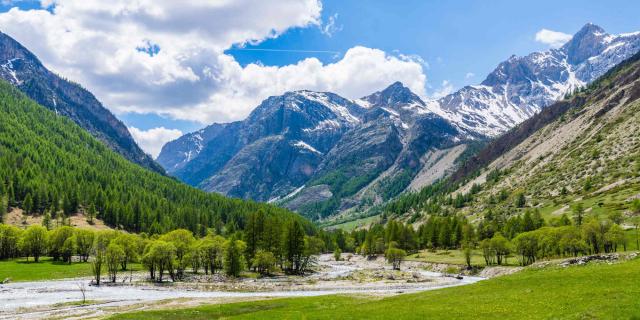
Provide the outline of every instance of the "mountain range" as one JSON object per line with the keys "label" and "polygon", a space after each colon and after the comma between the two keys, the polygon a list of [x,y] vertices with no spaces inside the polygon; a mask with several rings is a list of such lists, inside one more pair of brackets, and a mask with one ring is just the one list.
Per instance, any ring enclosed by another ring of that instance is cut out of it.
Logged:
{"label": "mountain range", "polygon": [[392,201],[385,209],[387,216],[397,216],[412,221],[424,221],[431,215],[444,212],[455,212],[467,217],[472,221],[484,224],[487,231],[492,229],[491,223],[527,212],[537,212],[553,225],[564,219],[578,219],[577,214],[607,218],[621,223],[637,216],[637,210],[632,207],[633,201],[640,198],[640,142],[638,138],[640,119],[640,52],[608,71],[599,79],[564,99],[551,105],[491,142],[462,166],[448,179],[437,186],[412,194],[405,194]]}
{"label": "mountain range", "polygon": [[295,91],[267,98],[243,121],[212,125],[169,142],[163,148],[157,160],[171,175],[202,189],[235,197],[274,202],[314,219],[324,219],[338,214],[345,215],[375,207],[406,191],[415,191],[444,177],[456,169],[461,160],[473,152],[473,146],[498,136],[539,112],[546,106],[593,81],[640,49],[640,32],[612,36],[596,25],[587,24],[562,47],[521,57],[513,56],[501,63],[479,86],[468,86],[437,100],[424,100],[398,82],[378,92],[353,100],[329,92]]}
{"label": "mountain range", "polygon": [[131,161],[157,172],[164,173],[164,169],[140,148],[136,143],[125,125],[100,103],[92,93],[77,84],[62,78],[44,67],[36,56],[8,35],[0,32],[0,77],[15,86],[33,100],[58,114],[69,118],[103,142],[112,149]]}
{"label": "mountain range", "polygon": [[558,49],[553,49],[543,52],[535,52],[523,57],[513,56],[503,62],[477,86],[467,86],[452,94],[433,102],[433,110],[439,114],[464,128],[489,136],[495,137],[539,112],[542,108],[562,98],[565,94],[585,85],[601,76],[614,66],[633,55],[640,50],[640,32],[616,35],[607,34],[601,27],[588,23],[574,35],[571,40]]}

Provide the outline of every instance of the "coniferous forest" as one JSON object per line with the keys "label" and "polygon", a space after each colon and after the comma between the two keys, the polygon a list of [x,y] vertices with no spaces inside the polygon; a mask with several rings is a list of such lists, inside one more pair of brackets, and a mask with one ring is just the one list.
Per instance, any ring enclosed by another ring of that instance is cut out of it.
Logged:
{"label": "coniferous forest", "polygon": [[309,233],[314,227],[298,216],[286,210],[274,206],[209,194],[186,185],[173,179],[142,168],[126,160],[68,119],[57,115],[32,101],[7,83],[1,82],[0,88],[0,210],[4,212],[13,207],[22,207],[27,215],[42,215],[47,219],[62,219],[78,212],[97,217],[110,226],[134,232],[157,234],[184,227],[197,235],[205,235],[208,228],[221,229],[244,229],[247,214],[260,210],[277,224],[283,224],[289,220],[298,220]]}

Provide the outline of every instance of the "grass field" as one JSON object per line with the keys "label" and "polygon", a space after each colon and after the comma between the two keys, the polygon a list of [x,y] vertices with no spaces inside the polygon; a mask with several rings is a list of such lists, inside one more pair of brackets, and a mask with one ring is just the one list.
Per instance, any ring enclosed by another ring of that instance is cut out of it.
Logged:
{"label": "grass field", "polygon": [[282,299],[221,305],[212,305],[186,309],[140,312],[117,315],[113,319],[271,319],[459,319],[639,319],[640,312],[640,258],[619,264],[598,264],[565,268],[555,267],[544,269],[528,269],[515,274],[483,281],[472,285],[397,296],[382,299],[345,296],[331,296]]}
{"label": "grass field", "polygon": [[[462,250],[437,250],[433,252],[428,250],[422,250],[418,253],[407,256],[407,260],[435,263],[466,265],[466,261],[463,254]],[[485,266],[485,262],[481,250],[473,250],[471,262],[473,266]],[[506,265],[518,265],[518,260],[514,257],[508,257]]]}
{"label": "grass field", "polygon": [[354,229],[368,226],[373,222],[379,219],[381,217],[378,215],[374,215],[376,216],[373,216],[362,218],[357,219],[339,224],[331,225],[331,228],[337,229],[341,229],[345,231],[349,232]]}
{"label": "grass field", "polygon": [[[44,257],[38,263],[34,262],[32,257],[28,262],[25,258],[0,261],[0,281],[9,278],[13,281],[26,281],[49,280],[78,277],[91,276],[91,267],[90,263],[75,263],[69,264],[58,261],[53,261],[52,258]],[[141,265],[137,264],[132,265],[134,271],[141,270]],[[103,273],[106,274],[106,269]]]}
{"label": "grass field", "polygon": [[[433,251],[425,250],[421,250],[420,252],[407,256],[406,260],[434,263],[452,264],[461,265],[466,265],[466,263],[462,250],[437,250]],[[636,237],[636,230],[627,230],[625,233],[627,240],[627,251],[635,251],[640,250],[637,246]],[[473,250],[471,263],[475,266],[485,267],[485,262],[481,250],[477,249]],[[519,265],[518,259],[511,254],[504,265],[511,266],[515,266]],[[619,251],[623,251],[623,247],[621,244],[618,249]]]}

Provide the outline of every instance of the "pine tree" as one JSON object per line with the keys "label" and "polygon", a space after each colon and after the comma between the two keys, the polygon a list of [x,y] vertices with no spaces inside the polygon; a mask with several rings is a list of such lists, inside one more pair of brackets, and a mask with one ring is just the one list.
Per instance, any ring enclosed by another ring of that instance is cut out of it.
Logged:
{"label": "pine tree", "polygon": [[91,225],[95,224],[94,223],[94,219],[96,216],[96,208],[94,204],[92,203],[89,207],[87,211],[87,222]]}
{"label": "pine tree", "polygon": [[284,244],[284,256],[287,270],[292,273],[298,273],[301,271],[302,263],[302,257],[304,250],[304,231],[300,223],[296,220],[292,220],[288,225],[285,231]]}
{"label": "pine tree", "polygon": [[34,206],[32,197],[30,193],[28,193],[23,201],[22,207],[25,214],[30,214],[33,212],[33,208]]}
{"label": "pine tree", "polygon": [[517,195],[516,200],[516,204],[515,202],[516,207],[521,208],[523,208],[524,207],[526,203],[526,199],[524,193],[520,192]]}
{"label": "pine tree", "polygon": [[246,244],[239,240],[232,239],[227,240],[225,244],[224,265],[224,269],[225,273],[229,276],[238,277],[244,269],[246,265],[244,258],[244,249],[246,248]]}
{"label": "pine tree", "polygon": [[49,212],[46,212],[44,215],[42,222],[42,226],[46,228],[47,230],[51,230],[51,216]]}

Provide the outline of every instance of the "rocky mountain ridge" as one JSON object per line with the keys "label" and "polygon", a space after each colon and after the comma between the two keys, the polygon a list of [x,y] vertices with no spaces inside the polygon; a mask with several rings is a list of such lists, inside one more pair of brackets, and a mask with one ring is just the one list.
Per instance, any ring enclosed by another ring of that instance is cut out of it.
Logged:
{"label": "rocky mountain ridge", "polygon": [[616,35],[607,34],[600,26],[588,23],[575,34],[571,40],[559,48],[541,52],[535,52],[523,57],[513,56],[503,62],[479,85],[468,86],[429,104],[433,111],[463,128],[491,137],[497,136],[539,112],[545,107],[560,99],[565,95],[591,82],[606,73],[609,69],[627,59],[640,50],[640,32]]}
{"label": "rocky mountain ridge", "polygon": [[325,219],[338,213],[347,214],[364,211],[383,203],[405,191],[415,191],[440,179],[456,169],[469,144],[495,137],[541,111],[546,106],[589,83],[640,49],[640,33],[611,36],[598,26],[587,24],[570,41],[560,48],[519,57],[513,56],[500,64],[479,86],[470,86],[437,100],[425,101],[398,82],[380,91],[356,100],[346,99],[335,94],[302,90],[268,98],[256,108],[246,120],[227,124],[216,124],[168,143],[163,149],[158,160],[169,172],[180,179],[205,190],[243,198],[275,202],[316,219]]}
{"label": "rocky mountain ridge", "polygon": [[94,95],[79,85],[62,78],[47,69],[34,54],[9,36],[0,32],[0,77],[16,87],[41,105],[59,114],[69,118],[114,150],[133,162],[160,173],[164,173],[164,169],[158,164],[137,145],[126,126],[99,102]]}

